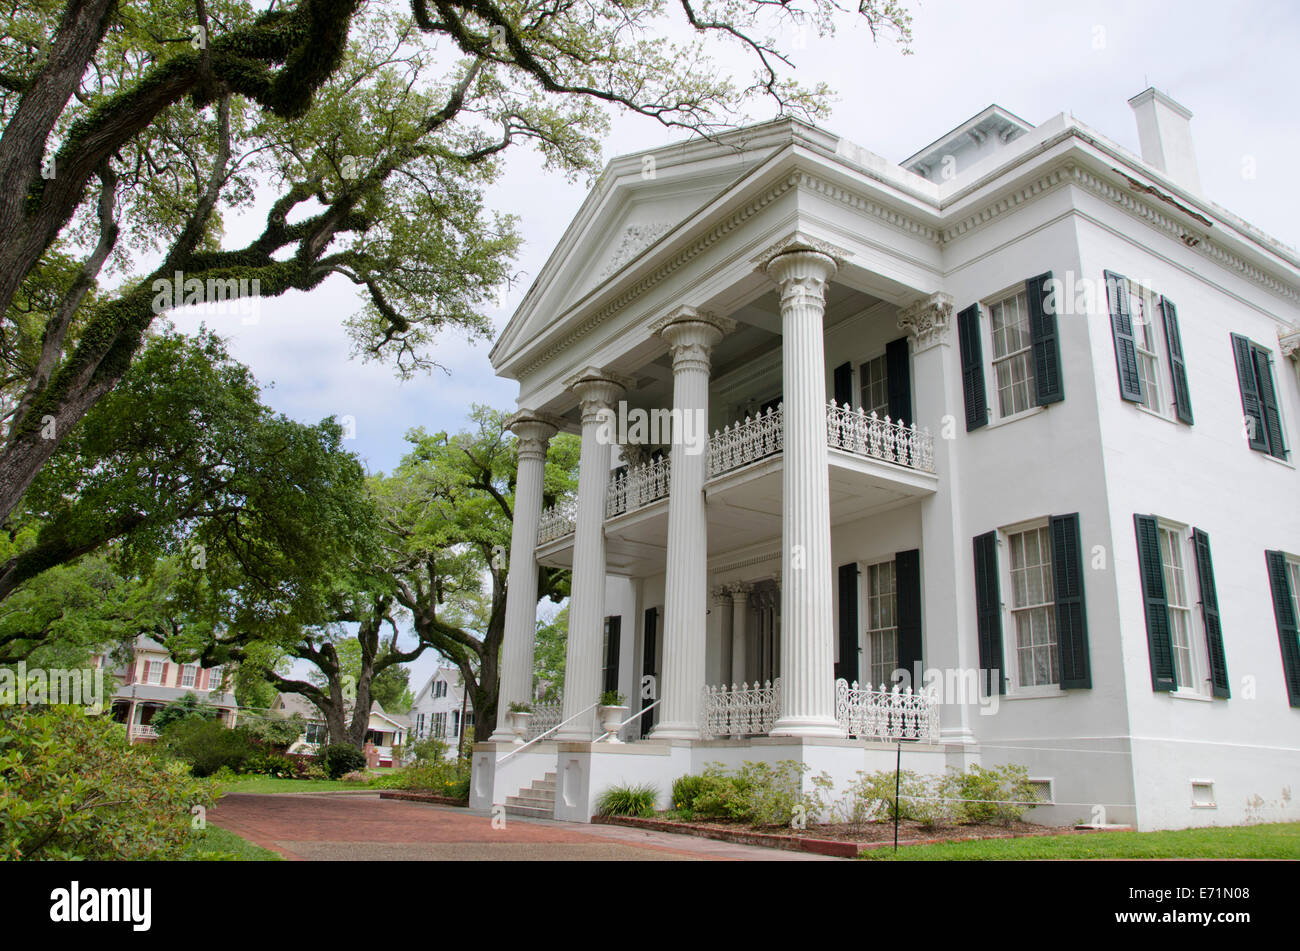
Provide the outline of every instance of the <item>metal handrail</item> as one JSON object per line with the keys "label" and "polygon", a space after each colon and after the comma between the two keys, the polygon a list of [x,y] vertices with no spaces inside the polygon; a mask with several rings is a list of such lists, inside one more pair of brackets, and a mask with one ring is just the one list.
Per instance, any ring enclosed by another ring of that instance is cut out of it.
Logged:
{"label": "metal handrail", "polygon": [[662,698],[656,700],[651,704],[643,708],[625,720],[619,723],[617,729],[613,731],[607,731],[592,742],[601,742],[607,737],[615,734],[625,726],[637,719],[662,702]]}
{"label": "metal handrail", "polygon": [[509,752],[496,763],[498,767],[502,765],[515,755],[522,752],[529,746],[542,740],[568,723],[582,716],[597,707],[600,703],[593,703],[579,712],[564,720],[542,733]]}

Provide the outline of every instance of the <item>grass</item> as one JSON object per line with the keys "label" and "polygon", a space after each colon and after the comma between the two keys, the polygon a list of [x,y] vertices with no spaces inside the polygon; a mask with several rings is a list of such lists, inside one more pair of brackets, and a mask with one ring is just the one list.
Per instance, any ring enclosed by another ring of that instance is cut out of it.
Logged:
{"label": "grass", "polygon": [[257,845],[229,831],[209,823],[204,830],[194,833],[194,839],[187,852],[185,861],[283,861],[283,857],[277,853]]}
{"label": "grass", "polygon": [[1161,859],[1165,858],[1208,859],[1244,858],[1249,859],[1300,859],[1300,823],[1272,823],[1248,826],[1201,828],[1156,832],[1110,831],[1069,835],[956,842],[930,845],[900,846],[896,855],[889,846],[867,851],[860,857],[871,860],[914,860],[937,861],[1066,859]]}
{"label": "grass", "polygon": [[252,774],[217,781],[223,793],[231,792],[272,794],[281,793],[303,793],[342,790],[367,790],[367,784],[340,780],[308,780],[288,779]]}

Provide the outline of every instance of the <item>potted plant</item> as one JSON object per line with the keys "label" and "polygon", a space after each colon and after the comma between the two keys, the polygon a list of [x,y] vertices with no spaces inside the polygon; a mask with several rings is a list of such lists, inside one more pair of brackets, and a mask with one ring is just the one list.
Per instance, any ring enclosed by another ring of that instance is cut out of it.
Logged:
{"label": "potted plant", "polygon": [[601,694],[598,709],[598,714],[603,730],[609,734],[608,742],[615,743],[621,742],[618,737],[617,733],[629,710],[625,703],[624,695],[614,690],[608,690]]}
{"label": "potted plant", "polygon": [[514,701],[509,704],[510,727],[515,736],[514,743],[518,745],[523,745],[532,715],[531,705],[524,702]]}

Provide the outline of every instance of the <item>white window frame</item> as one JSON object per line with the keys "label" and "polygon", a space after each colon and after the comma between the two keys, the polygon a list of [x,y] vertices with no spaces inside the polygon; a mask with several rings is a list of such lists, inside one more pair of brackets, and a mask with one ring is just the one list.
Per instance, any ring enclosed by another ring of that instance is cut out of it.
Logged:
{"label": "white window frame", "polygon": [[198,676],[196,666],[191,664],[185,664],[182,668],[180,687],[193,687],[196,685]]}
{"label": "white window frame", "polygon": [[435,699],[445,697],[447,694],[447,685],[445,681],[440,680],[435,682],[434,689],[434,695]]}
{"label": "white window frame", "polygon": [[215,666],[209,669],[209,677],[207,690],[213,692],[220,692],[222,687],[222,666]]}
{"label": "white window frame", "polygon": [[[982,347],[984,368],[986,398],[988,405],[990,425],[1022,418],[1044,408],[1034,404],[1034,371],[1031,341],[1027,313],[1027,297],[1024,285],[1018,284],[988,298],[980,304]],[[1026,327],[1024,346],[1002,357],[995,356],[994,335],[994,309],[1014,299],[1023,301]],[[1008,413],[1002,411],[997,369],[1000,364],[1023,356],[1027,362],[1026,389],[1028,405],[1023,409],[1014,411],[1014,395],[1012,399],[1013,411]]]}
{"label": "white window frame", "polygon": [[[877,416],[882,419],[888,415],[889,398],[888,368],[885,351],[883,350],[854,362],[852,371],[853,375],[852,400],[855,408],[870,415],[874,408],[877,412]],[[884,395],[883,408],[878,408],[876,404],[868,405],[863,398],[863,380],[862,367],[881,361],[884,369]]]}
{"label": "white window frame", "polygon": [[[1175,682],[1175,688],[1169,695],[1179,698],[1198,700],[1212,700],[1212,691],[1209,676],[1208,648],[1199,605],[1199,579],[1196,572],[1195,553],[1189,525],[1157,517],[1157,529],[1166,602]],[[1171,553],[1175,543],[1181,564],[1184,604],[1175,604],[1175,591],[1171,590],[1171,568],[1166,559],[1167,548]],[[1185,612],[1187,647],[1181,649],[1177,641],[1176,611]],[[1185,649],[1189,663],[1191,684],[1183,684],[1178,653]]]}
{"label": "white window frame", "polygon": [[[165,667],[165,661],[153,660],[151,659],[146,661],[145,677],[145,683],[151,685],[163,685],[163,674]],[[155,669],[157,670],[157,679],[153,678]]]}
{"label": "white window frame", "polygon": [[[998,531],[998,540],[1003,556],[998,560],[1002,598],[1004,673],[1007,685],[1008,696],[1018,697],[1064,696],[1059,680],[1059,632],[1056,628],[1055,607],[1055,583],[1051,559],[1050,517],[1041,517],[1006,526]],[[1047,684],[1022,684],[1020,673],[1020,641],[1016,617],[1019,612],[1047,609],[1058,662],[1052,665],[1051,677],[1056,678]],[[1052,600],[1016,607],[1015,570],[1012,558],[1012,537],[1032,532],[1047,532],[1046,561],[1039,564],[1047,569],[1045,581],[1051,585]]]}
{"label": "white window frame", "polygon": [[1300,557],[1284,554],[1284,569],[1288,580],[1293,612],[1293,617],[1300,621]]}
{"label": "white window frame", "polygon": [[[1137,365],[1142,384],[1143,401],[1135,404],[1139,409],[1171,422],[1176,422],[1172,369],[1168,360],[1168,345],[1165,337],[1163,316],[1158,295],[1150,288],[1129,278],[1128,291]],[[1140,305],[1141,315],[1136,311]]]}
{"label": "white window frame", "polygon": [[[859,563],[859,642],[863,663],[859,682],[877,690],[883,682],[888,688],[892,683],[892,673],[898,666],[898,613],[896,560],[892,556]],[[872,628],[870,624],[871,606],[871,570],[890,565],[890,578],[892,586],[892,627]],[[872,645],[872,635],[885,633],[892,630],[894,637],[893,659],[887,674],[882,678],[876,679],[873,669],[877,664]]]}

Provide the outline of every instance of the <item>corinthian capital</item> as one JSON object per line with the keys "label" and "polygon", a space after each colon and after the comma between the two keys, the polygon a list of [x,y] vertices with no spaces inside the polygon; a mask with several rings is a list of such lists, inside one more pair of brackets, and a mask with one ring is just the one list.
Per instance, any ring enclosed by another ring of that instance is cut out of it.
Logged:
{"label": "corinthian capital", "polygon": [[562,425],[562,420],[550,414],[522,409],[507,419],[505,427],[517,437],[517,449],[520,459],[535,458],[545,458],[549,441]]}
{"label": "corinthian capital", "polygon": [[920,352],[941,343],[946,343],[949,337],[954,307],[952,298],[944,293],[935,293],[902,309],[898,316],[898,326],[913,340],[913,352]]}

